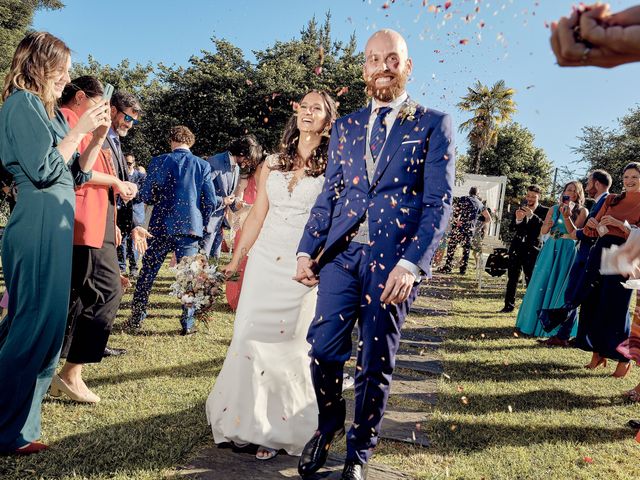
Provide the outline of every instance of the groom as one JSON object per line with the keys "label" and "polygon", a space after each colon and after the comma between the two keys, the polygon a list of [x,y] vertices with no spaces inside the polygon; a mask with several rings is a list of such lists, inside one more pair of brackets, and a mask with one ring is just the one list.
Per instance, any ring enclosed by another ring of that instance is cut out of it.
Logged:
{"label": "groom", "polygon": [[366,108],[337,120],[331,135],[324,188],[312,210],[298,249],[297,280],[309,287],[319,282],[316,314],[307,337],[311,347],[311,371],[319,409],[318,430],[305,447],[299,463],[299,473],[304,477],[318,470],[325,463],[331,443],[343,433],[346,413],[345,402],[341,394],[343,365],[352,356],[351,333],[357,321],[359,333],[355,387],[355,416],[347,438],[347,453],[342,480],[366,479],[366,465],[376,445],[388,397],[401,328],[417,293],[417,285],[422,276],[430,277],[432,258],[447,225],[450,213],[455,166],[452,124],[448,115],[420,106],[407,97],[405,86],[413,68],[405,40],[395,31],[383,30],[374,34],[366,44],[363,72],[371,102]]}

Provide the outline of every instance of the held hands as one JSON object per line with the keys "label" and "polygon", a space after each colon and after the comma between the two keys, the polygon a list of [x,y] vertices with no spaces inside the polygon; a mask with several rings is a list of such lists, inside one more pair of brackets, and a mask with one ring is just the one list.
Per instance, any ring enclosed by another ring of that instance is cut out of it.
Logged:
{"label": "held hands", "polygon": [[234,195],[230,195],[226,197],[224,197],[223,202],[224,206],[228,206],[232,205],[235,201],[235,197]]}
{"label": "held hands", "polygon": [[133,228],[131,234],[135,250],[140,254],[144,254],[148,247],[147,240],[153,237],[147,230],[140,226]]}
{"label": "held hands", "polygon": [[618,228],[624,230],[624,222],[620,221],[609,215],[606,215],[601,218],[600,225],[607,226],[613,226]]}
{"label": "held hands", "polygon": [[586,226],[591,227],[589,228],[595,229],[597,230],[599,223],[596,219],[592,217],[587,221]]}
{"label": "held hands", "polygon": [[388,304],[397,304],[406,301],[416,280],[416,278],[413,273],[402,267],[397,265],[390,273],[380,298],[381,302]]}
{"label": "held hands", "polygon": [[104,139],[111,124],[110,108],[106,100],[101,100],[95,105],[89,107],[81,117],[74,128],[79,134],[83,135],[95,131],[96,136]]}
{"label": "held hands", "polygon": [[596,66],[606,68],[610,68],[626,63],[640,61],[640,6],[632,7],[616,14],[611,15],[607,4],[593,4],[574,11],[570,17],[563,17],[557,22],[551,23],[551,45],[560,66]]}
{"label": "held hands", "polygon": [[292,278],[305,286],[312,287],[319,283],[318,277],[315,271],[317,268],[317,262],[308,257],[300,256],[297,260],[297,266],[296,275]]}

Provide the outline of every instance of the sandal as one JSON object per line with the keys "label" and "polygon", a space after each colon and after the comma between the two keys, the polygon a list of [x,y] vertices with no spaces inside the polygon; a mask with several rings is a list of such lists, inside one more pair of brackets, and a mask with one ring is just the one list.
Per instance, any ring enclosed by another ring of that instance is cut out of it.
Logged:
{"label": "sandal", "polygon": [[259,460],[268,460],[272,459],[277,456],[278,452],[278,450],[263,446],[259,446],[255,457]]}

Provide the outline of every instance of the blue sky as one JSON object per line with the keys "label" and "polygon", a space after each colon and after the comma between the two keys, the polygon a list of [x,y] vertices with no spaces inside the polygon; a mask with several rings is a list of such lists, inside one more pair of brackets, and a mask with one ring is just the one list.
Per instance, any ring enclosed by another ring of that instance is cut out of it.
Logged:
{"label": "blue sky", "polygon": [[[381,28],[394,28],[406,36],[415,70],[408,92],[424,105],[451,113],[458,124],[468,118],[454,106],[477,79],[488,85],[501,78],[517,91],[515,98],[519,110],[514,119],[527,127],[536,135],[536,145],[542,147],[555,165],[581,169],[571,151],[583,126],[590,125],[614,126],[617,119],[640,101],[638,83],[640,64],[624,66],[611,70],[591,68],[563,69],[556,65],[548,43],[549,31],[544,24],[569,13],[573,2],[562,0],[452,0],[449,8],[436,13],[429,11],[429,6],[444,5],[444,0],[190,0],[112,0],[108,2],[92,0],[66,0],[64,10],[37,12],[34,22],[34,28],[49,31],[63,38],[75,52],[74,61],[84,61],[90,53],[101,63],[116,64],[125,58],[135,62],[186,65],[190,56],[212,48],[211,37],[225,38],[241,48],[252,59],[252,51],[264,49],[278,40],[285,41],[295,38],[313,14],[322,22],[327,11],[331,10],[333,38],[346,41],[354,32],[361,50],[370,34]],[[614,1],[610,2],[614,11],[636,4],[638,0]]]}

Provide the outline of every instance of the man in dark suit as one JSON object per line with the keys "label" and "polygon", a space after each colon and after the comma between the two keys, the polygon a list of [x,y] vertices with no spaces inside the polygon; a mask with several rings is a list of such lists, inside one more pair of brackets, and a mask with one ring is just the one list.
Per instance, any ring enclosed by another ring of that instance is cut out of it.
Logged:
{"label": "man in dark suit", "polygon": [[514,311],[517,286],[521,273],[524,272],[525,281],[528,286],[541,245],[540,231],[548,211],[546,207],[539,205],[541,190],[538,185],[532,185],[527,188],[527,193],[522,205],[516,211],[512,227],[516,232],[511,242],[509,250],[509,260],[508,279],[505,297],[505,307],[498,313],[507,313]]}
{"label": "man in dark suit", "polygon": [[[562,309],[553,310],[553,315],[558,315],[565,318],[556,334],[543,342],[548,346],[556,346],[565,347],[569,346],[569,338],[577,317],[577,307],[582,303],[584,290],[583,285],[587,262],[591,249],[598,238],[585,236],[581,228],[571,234],[572,238],[578,240],[577,253],[568,277],[568,283],[565,292],[565,304]],[[603,206],[608,195],[612,179],[609,173],[603,170],[595,170],[588,176],[586,191],[589,196],[594,199],[594,203],[591,207],[586,221],[595,217]]]}
{"label": "man in dark suit", "polygon": [[471,187],[469,191],[469,195],[461,197],[454,208],[452,219],[452,229],[447,247],[447,254],[445,264],[440,271],[444,273],[450,273],[452,269],[453,259],[458,245],[462,243],[463,254],[460,266],[460,274],[465,275],[470,254],[473,236],[479,221],[483,222],[490,222],[490,216],[486,208],[478,196],[478,191],[477,187]]}
{"label": "man in dark suit", "polygon": [[[178,262],[185,256],[191,256],[197,254],[203,234],[205,220],[209,218],[212,212],[222,204],[222,200],[215,195],[211,178],[211,169],[208,163],[190,152],[190,148],[195,142],[195,136],[185,125],[171,128],[170,141],[172,152],[153,158],[149,164],[147,176],[139,195],[142,202],[154,206],[149,226],[152,237],[142,261],[142,267],[133,297],[130,318],[127,326],[129,330],[139,330],[146,315],[146,309],[151,288],[159,270],[168,253],[174,251]],[[185,308],[181,317],[182,335],[193,333],[193,315],[185,315]]]}
{"label": "man in dark suit", "polygon": [[[235,210],[235,198],[234,194],[242,171],[248,165],[256,165],[262,160],[263,150],[254,135],[246,135],[235,140],[228,146],[228,150],[208,158],[207,162],[211,165],[211,175],[216,195],[223,198],[223,205]],[[220,256],[223,234],[222,230],[223,226],[225,209],[221,208],[213,212],[208,222],[204,236],[201,242],[202,248],[207,255],[212,255],[216,258]]]}
{"label": "man in dark suit", "polygon": [[374,34],[366,44],[363,72],[371,102],[364,108],[336,121],[331,134],[324,187],[313,208],[298,248],[297,280],[310,287],[319,281],[316,312],[307,336],[311,349],[311,372],[319,410],[318,430],[302,451],[298,469],[303,478],[311,475],[325,464],[330,444],[344,432],[346,404],[342,396],[343,368],[352,353],[351,332],[357,322],[359,335],[355,384],[355,406],[354,421],[347,435],[347,453],[341,480],[362,480],[366,478],[366,465],[376,445],[389,393],[401,329],[417,291],[421,276],[430,277],[432,259],[449,220],[455,169],[455,151],[452,122],[449,115],[420,105],[408,97],[405,86],[413,68],[405,40],[395,31],[383,30]]}

